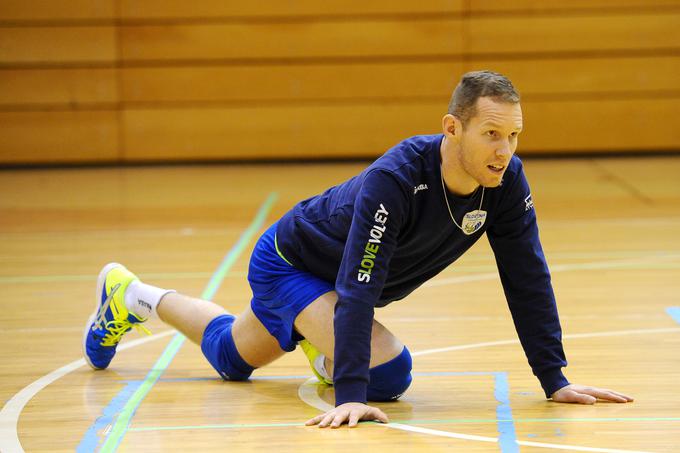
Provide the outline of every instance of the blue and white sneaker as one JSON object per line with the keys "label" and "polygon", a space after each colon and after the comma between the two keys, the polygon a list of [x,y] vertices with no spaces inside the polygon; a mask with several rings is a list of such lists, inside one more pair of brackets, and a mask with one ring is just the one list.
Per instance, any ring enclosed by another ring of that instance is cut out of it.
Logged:
{"label": "blue and white sneaker", "polygon": [[109,263],[101,271],[98,277],[96,295],[96,308],[86,324],[83,340],[83,351],[85,359],[90,366],[95,369],[106,369],[116,353],[116,348],[123,335],[133,328],[150,335],[150,331],[141,325],[148,318],[143,318],[127,310],[124,298],[125,292],[129,284],[138,278],[123,266],[117,263]]}

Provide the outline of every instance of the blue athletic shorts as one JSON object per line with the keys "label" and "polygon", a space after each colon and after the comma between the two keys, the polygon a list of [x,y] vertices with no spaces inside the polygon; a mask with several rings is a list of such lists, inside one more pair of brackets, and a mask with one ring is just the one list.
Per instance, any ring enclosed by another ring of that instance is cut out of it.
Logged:
{"label": "blue athletic shorts", "polygon": [[278,253],[276,243],[276,235],[277,221],[259,238],[250,260],[248,278],[253,294],[251,306],[254,313],[271,335],[276,338],[281,348],[286,351],[294,351],[297,341],[304,339],[294,328],[294,321],[300,312],[320,296],[334,290],[334,285],[311,274],[297,269],[290,264]]}

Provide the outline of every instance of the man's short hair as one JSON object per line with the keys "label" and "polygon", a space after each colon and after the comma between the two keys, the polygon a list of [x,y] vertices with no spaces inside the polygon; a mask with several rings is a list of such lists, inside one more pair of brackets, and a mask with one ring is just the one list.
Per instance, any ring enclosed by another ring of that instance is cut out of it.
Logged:
{"label": "man's short hair", "polygon": [[490,97],[496,102],[513,103],[517,103],[521,100],[519,94],[515,89],[510,80],[506,77],[498,73],[486,70],[481,71],[475,71],[464,74],[454,91],[448,107],[448,113],[454,115],[462,122],[463,126],[467,125],[468,121],[476,115],[476,101],[481,97]]}

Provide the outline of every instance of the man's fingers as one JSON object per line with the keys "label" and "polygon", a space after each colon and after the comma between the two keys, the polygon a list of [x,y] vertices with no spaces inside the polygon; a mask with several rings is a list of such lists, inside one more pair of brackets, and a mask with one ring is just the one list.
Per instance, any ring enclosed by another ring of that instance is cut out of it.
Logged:
{"label": "man's fingers", "polygon": [[349,419],[348,426],[351,428],[356,427],[358,423],[359,419],[361,415],[360,413],[356,411],[352,411],[349,415]]}
{"label": "man's fingers", "polygon": [[573,390],[568,390],[565,395],[566,402],[570,402],[582,404],[586,404],[590,405],[596,403],[596,397],[588,394]]}
{"label": "man's fingers", "polygon": [[611,401],[622,402],[632,402],[634,399],[631,397],[622,393],[611,390],[607,390],[608,393],[612,396],[616,397],[616,399],[610,399]]}
{"label": "man's fingers", "polygon": [[374,408],[369,415],[370,415],[373,420],[375,420],[379,421],[383,423],[389,423],[389,420],[386,414],[382,411],[380,409]]}
{"label": "man's fingers", "polygon": [[608,389],[570,384],[555,392],[552,397],[554,401],[566,403],[594,404],[599,399],[619,403],[633,402],[633,398],[627,395]]}
{"label": "man's fingers", "polygon": [[324,418],[325,414],[321,414],[321,415],[316,416],[306,422],[305,425],[308,426],[316,425],[317,424]]}
{"label": "man's fingers", "polygon": [[337,414],[336,414],[330,426],[331,426],[332,429],[339,428],[342,424],[347,418],[349,414],[346,412],[341,412]]}
{"label": "man's fingers", "polygon": [[597,398],[605,400],[619,403],[623,403],[628,402],[627,398],[621,395],[619,395],[613,392],[609,391],[597,396]]}
{"label": "man's fingers", "polygon": [[380,409],[359,403],[347,403],[325,413],[312,418],[305,423],[308,426],[318,424],[318,428],[324,428],[329,426],[332,428],[339,428],[343,423],[347,423],[351,427],[356,427],[360,420],[374,420],[385,423],[389,422],[388,418]]}
{"label": "man's fingers", "polygon": [[582,404],[592,405],[593,404],[597,401],[597,397],[587,394],[579,393],[575,393],[575,402]]}
{"label": "man's fingers", "polygon": [[620,403],[630,402],[634,400],[630,397],[608,389],[604,389],[588,388],[582,392],[600,399]]}
{"label": "man's fingers", "polygon": [[617,392],[611,392],[625,399],[627,403],[628,402],[633,402],[634,400],[634,398],[630,396]]}
{"label": "man's fingers", "polygon": [[330,425],[330,424],[334,418],[334,412],[331,412],[324,414],[323,419],[319,424],[319,428],[324,428]]}
{"label": "man's fingers", "polygon": [[620,394],[609,389],[604,389],[592,387],[584,387],[573,390],[579,393],[589,395],[598,399],[620,403],[624,403],[632,400],[632,398],[622,394]]}
{"label": "man's fingers", "polygon": [[573,390],[569,389],[567,390],[563,390],[554,395],[553,400],[557,402],[569,403],[588,404],[593,404],[597,401],[595,397],[584,393],[580,393]]}

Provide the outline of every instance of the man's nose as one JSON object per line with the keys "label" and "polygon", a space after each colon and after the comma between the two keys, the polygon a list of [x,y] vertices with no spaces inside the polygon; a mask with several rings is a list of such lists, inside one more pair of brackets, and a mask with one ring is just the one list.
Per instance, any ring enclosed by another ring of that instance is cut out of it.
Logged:
{"label": "man's nose", "polygon": [[512,149],[509,140],[506,139],[506,140],[501,141],[503,142],[499,144],[499,146],[496,150],[496,155],[499,157],[506,157],[510,155],[512,155]]}

